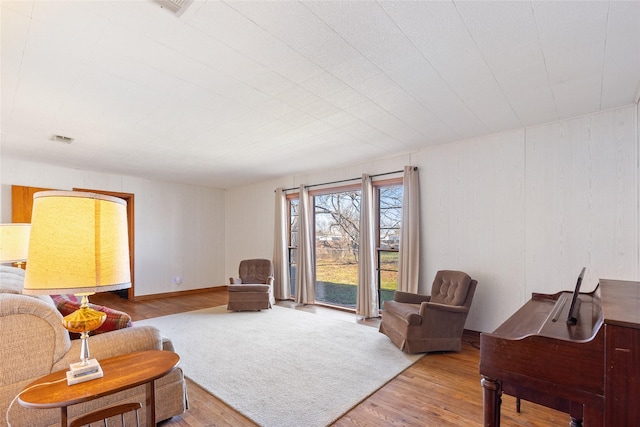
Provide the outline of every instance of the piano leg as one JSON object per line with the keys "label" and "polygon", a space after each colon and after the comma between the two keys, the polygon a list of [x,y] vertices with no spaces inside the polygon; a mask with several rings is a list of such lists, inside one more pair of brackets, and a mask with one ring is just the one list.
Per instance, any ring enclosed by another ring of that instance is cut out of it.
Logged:
{"label": "piano leg", "polygon": [[484,376],[481,381],[483,388],[483,401],[484,423],[484,427],[500,427],[500,417],[502,389],[500,382]]}
{"label": "piano leg", "polygon": [[584,409],[582,404],[574,402],[570,402],[570,422],[569,427],[583,427],[583,415],[584,415],[583,411]]}
{"label": "piano leg", "polygon": [[572,427],[581,427],[583,426],[582,421],[582,419],[577,419],[573,417],[571,417],[569,426]]}

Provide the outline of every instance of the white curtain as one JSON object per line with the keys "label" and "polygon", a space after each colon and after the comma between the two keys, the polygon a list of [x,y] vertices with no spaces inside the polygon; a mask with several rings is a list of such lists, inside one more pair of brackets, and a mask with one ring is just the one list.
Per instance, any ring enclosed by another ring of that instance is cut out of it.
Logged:
{"label": "white curtain", "polygon": [[283,300],[291,298],[288,269],[287,221],[288,217],[286,195],[282,188],[277,188],[275,194],[275,224],[273,257],[274,269],[274,295],[276,299]]}
{"label": "white curtain", "polygon": [[297,262],[295,290],[295,302],[305,304],[312,304],[315,300],[315,283],[313,259],[312,231],[311,229],[313,222],[311,219],[312,211],[309,206],[309,197],[308,192],[304,185],[300,186],[298,213],[298,234]]}
{"label": "white curtain", "polygon": [[405,166],[404,170],[403,185],[403,194],[402,217],[401,232],[399,249],[398,284],[398,290],[407,292],[418,293],[419,268],[420,255],[419,253],[420,231],[420,207],[419,174],[417,167],[409,166]]}
{"label": "white curtain", "polygon": [[374,197],[372,181],[370,176],[363,174],[362,181],[360,212],[360,224],[358,258],[359,260],[359,274],[357,292],[356,314],[366,318],[379,317],[378,300],[378,295],[376,283],[375,248],[375,231],[374,224],[375,220],[374,209]]}

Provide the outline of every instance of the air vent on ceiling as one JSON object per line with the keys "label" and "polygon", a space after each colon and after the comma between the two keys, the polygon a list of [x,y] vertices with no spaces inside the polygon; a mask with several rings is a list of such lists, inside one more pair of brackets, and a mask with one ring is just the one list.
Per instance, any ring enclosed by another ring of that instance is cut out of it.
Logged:
{"label": "air vent on ceiling", "polygon": [[70,137],[59,135],[53,135],[51,139],[54,141],[60,142],[68,144],[72,143],[74,140],[75,139]]}
{"label": "air vent on ceiling", "polygon": [[165,8],[173,12],[178,15],[181,15],[188,6],[194,0],[154,0],[161,5],[161,7]]}

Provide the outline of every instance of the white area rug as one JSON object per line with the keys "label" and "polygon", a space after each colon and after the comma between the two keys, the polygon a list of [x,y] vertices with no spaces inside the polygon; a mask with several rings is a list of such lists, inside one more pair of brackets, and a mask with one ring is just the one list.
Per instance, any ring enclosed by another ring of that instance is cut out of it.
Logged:
{"label": "white area rug", "polygon": [[160,329],[163,335],[171,338],[181,359],[180,365],[187,377],[258,424],[267,427],[321,427],[331,423],[419,359],[422,355],[408,355],[402,352],[375,328],[347,321],[277,306],[272,309],[259,312],[228,312],[224,306],[134,322],[137,325],[153,325]]}

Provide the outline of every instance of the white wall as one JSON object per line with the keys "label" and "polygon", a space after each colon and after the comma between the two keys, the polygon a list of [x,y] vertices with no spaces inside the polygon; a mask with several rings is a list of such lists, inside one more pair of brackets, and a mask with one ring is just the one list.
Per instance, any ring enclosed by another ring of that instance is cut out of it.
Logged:
{"label": "white wall", "polygon": [[583,289],[592,290],[600,278],[639,280],[640,257],[638,151],[638,113],[636,105],[624,108],[551,124],[433,147],[412,154],[325,172],[293,177],[227,191],[227,270],[237,268],[237,261],[247,257],[272,255],[274,189],[279,186],[294,187],[301,183],[312,184],[401,169],[408,164],[419,166],[421,176],[421,291],[427,294],[436,271],[440,269],[461,269],[480,281],[466,328],[480,331],[492,331],[531,297],[531,292],[553,292],[572,288],[582,266],[588,267]]}
{"label": "white wall", "polygon": [[[70,169],[22,161],[17,161],[3,157],[1,173],[1,222],[11,222],[11,185],[19,185],[70,190],[75,187],[131,193],[135,194],[135,295],[139,296],[225,285],[224,267],[225,263],[225,191],[217,189],[145,180],[137,178]],[[179,286],[174,283],[174,277],[182,277],[182,282]]]}
{"label": "white wall", "polygon": [[[561,122],[432,147],[419,152],[333,170],[298,175],[226,191],[61,168],[1,158],[0,216],[3,222],[11,221],[10,184],[67,189],[78,187],[134,193],[136,206],[136,296],[223,285],[236,273],[239,260],[252,257],[273,257],[274,188],[313,184],[399,170],[408,164],[419,166],[421,176],[422,239],[420,292],[428,293],[434,273],[440,269],[461,269],[480,282],[466,328],[490,332],[530,298],[531,292],[552,292],[572,288],[581,266],[587,266],[584,289],[591,290],[600,278],[640,280],[640,228],[638,224],[640,193],[638,133],[640,114],[636,105]],[[184,277],[179,288],[173,282],[175,276]]]}

